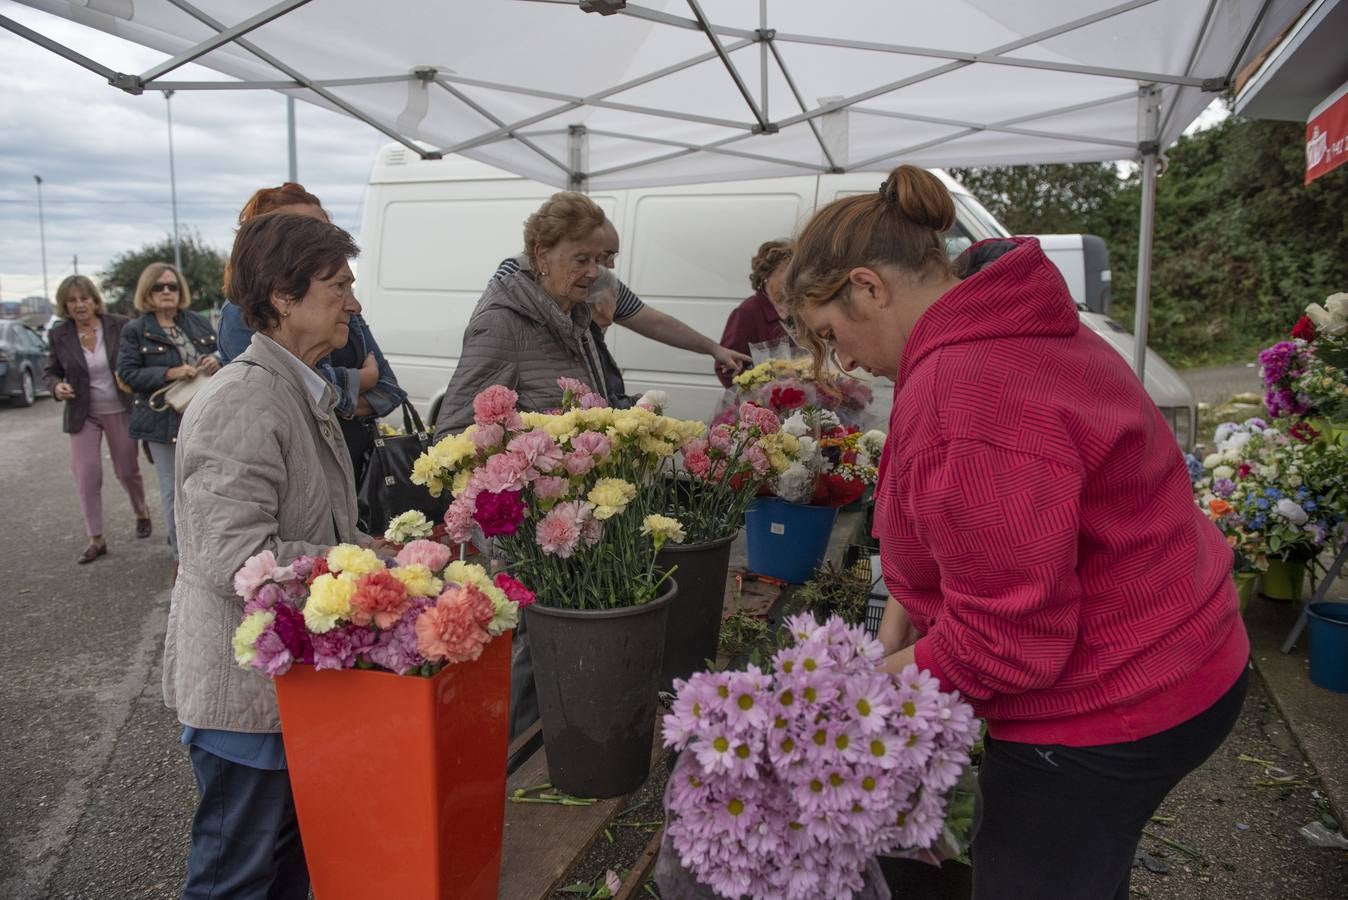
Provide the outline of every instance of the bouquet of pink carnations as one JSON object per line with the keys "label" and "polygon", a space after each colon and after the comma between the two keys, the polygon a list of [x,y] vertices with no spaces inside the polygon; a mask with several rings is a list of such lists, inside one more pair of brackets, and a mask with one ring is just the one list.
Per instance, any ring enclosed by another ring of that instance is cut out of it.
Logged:
{"label": "bouquet of pink carnations", "polygon": [[969,762],[969,750],[979,734],[972,710],[956,693],[943,693],[930,674],[911,665],[895,676],[877,670],[883,647],[864,632],[834,616],[823,624],[803,614],[786,622],[795,644],[778,650],[767,673],[752,665],[745,671],[698,673],[686,682],[676,681],[677,696],[672,713],[664,718],[664,742],[683,751],[666,790],[667,833],[684,867],[700,881],[724,897],[785,898],[850,897],[863,888],[862,873],[871,857],[900,848],[930,847],[942,833],[948,794]]}
{"label": "bouquet of pink carnations", "polygon": [[693,438],[682,446],[676,458],[668,461],[662,511],[680,521],[684,527],[686,541],[694,544],[714,541],[733,534],[741,527],[746,507],[765,485],[795,462],[801,448],[796,437],[783,431],[775,412],[746,402],[740,406],[733,420],[711,426],[704,437]]}
{"label": "bouquet of pink carnations", "polygon": [[516,392],[495,384],[474,398],[474,425],[437,443],[415,461],[411,479],[437,496],[446,489],[454,495],[444,517],[451,540],[467,540],[476,533],[496,542],[497,549],[548,606],[587,609],[638,605],[654,598],[664,576],[654,572],[655,556],[666,542],[683,542],[683,526],[660,509],[662,463],[706,429],[703,423],[672,419],[642,405],[621,411],[605,407],[603,398],[572,379],[561,379],[564,408],[554,413],[518,412]]}
{"label": "bouquet of pink carnations", "polygon": [[480,566],[452,560],[449,548],[430,540],[411,540],[388,567],[372,550],[342,543],[323,556],[302,556],[285,566],[279,565],[270,550],[250,557],[234,576],[235,591],[245,601],[243,618],[232,639],[237,664],[272,677],[284,674],[293,663],[311,664],[317,669],[363,668],[430,676],[449,664],[477,660],[488,642],[516,625],[520,608],[534,601],[534,594],[506,572],[490,579]]}

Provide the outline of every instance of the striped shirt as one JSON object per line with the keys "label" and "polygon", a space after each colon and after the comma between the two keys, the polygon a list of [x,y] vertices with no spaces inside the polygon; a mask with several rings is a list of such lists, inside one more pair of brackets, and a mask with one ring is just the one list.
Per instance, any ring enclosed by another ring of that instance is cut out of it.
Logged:
{"label": "striped shirt", "polygon": [[[629,318],[639,312],[645,305],[643,301],[622,282],[618,281],[617,301],[614,315],[615,321],[621,321]],[[494,274],[493,278],[501,278],[522,271],[531,271],[530,261],[527,256],[522,255],[503,260]]]}

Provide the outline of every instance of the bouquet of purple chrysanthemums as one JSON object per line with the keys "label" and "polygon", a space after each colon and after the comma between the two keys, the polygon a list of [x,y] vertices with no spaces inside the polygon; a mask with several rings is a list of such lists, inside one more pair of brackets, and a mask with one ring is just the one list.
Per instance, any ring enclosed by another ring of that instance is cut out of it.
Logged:
{"label": "bouquet of purple chrysanthemums", "polygon": [[767,674],[754,665],[743,671],[696,674],[686,682],[675,681],[677,696],[672,713],[664,718],[664,742],[683,751],[667,789],[668,836],[684,867],[722,897],[786,898],[849,897],[863,889],[863,872],[873,856],[900,848],[930,847],[943,832],[947,793],[963,773],[979,729],[971,708],[954,693],[942,693],[935,678],[911,664],[896,676],[877,670],[884,649],[861,629],[834,617],[821,625],[808,613],[787,620],[794,644],[777,651]]}

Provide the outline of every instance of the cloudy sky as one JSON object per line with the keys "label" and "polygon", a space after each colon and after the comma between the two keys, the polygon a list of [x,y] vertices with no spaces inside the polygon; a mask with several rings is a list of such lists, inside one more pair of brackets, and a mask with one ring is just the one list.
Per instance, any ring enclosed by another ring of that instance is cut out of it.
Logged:
{"label": "cloudy sky", "polygon": [[[159,91],[135,97],[109,86],[102,78],[8,31],[0,30],[0,203],[0,297],[11,299],[43,293],[36,174],[42,176],[49,294],[72,268],[76,254],[81,274],[97,273],[115,255],[161,239],[172,232],[166,102]],[[271,91],[177,92],[171,100],[180,232],[198,231],[204,240],[226,251],[240,205],[255,189],[287,180],[286,99]],[[364,124],[305,103],[297,103],[298,172],[301,183],[322,199],[338,224],[358,235],[363,190],[376,151],[387,139]],[[118,71],[139,72],[163,60],[164,55],[6,0],[0,0],[0,13]],[[172,79],[220,78],[208,70],[190,65],[173,74]]]}

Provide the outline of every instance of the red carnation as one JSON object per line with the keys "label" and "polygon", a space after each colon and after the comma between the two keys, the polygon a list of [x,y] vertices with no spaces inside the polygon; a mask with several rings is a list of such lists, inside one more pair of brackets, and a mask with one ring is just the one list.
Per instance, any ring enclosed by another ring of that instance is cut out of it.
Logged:
{"label": "red carnation", "polygon": [[799,388],[778,386],[773,388],[770,394],[770,403],[773,408],[779,410],[790,410],[804,406],[806,397],[803,390]]}
{"label": "red carnation", "polygon": [[312,585],[315,579],[324,574],[329,574],[330,570],[325,556],[319,556],[314,559],[313,566],[307,580],[308,584]]}
{"label": "red carnation", "polygon": [[1303,315],[1296,323],[1291,330],[1291,337],[1303,340],[1307,342],[1313,342],[1316,336],[1315,327],[1313,323],[1308,316]]}

